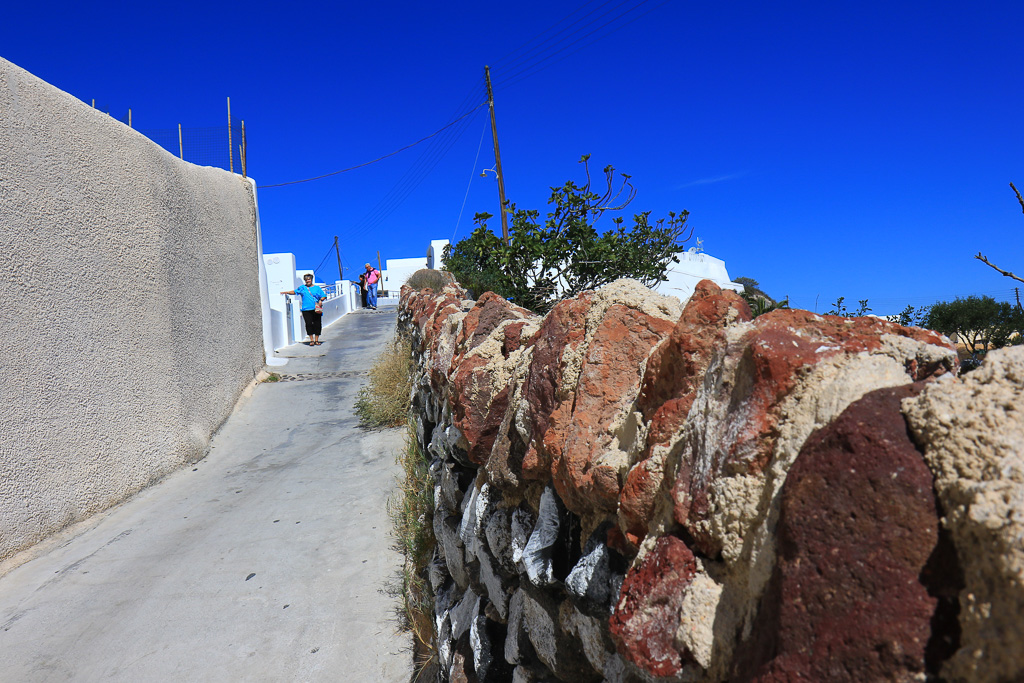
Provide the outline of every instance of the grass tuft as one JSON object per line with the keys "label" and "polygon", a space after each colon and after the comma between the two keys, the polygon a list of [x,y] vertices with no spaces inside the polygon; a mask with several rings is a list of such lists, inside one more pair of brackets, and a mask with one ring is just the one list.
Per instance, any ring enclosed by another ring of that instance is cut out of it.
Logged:
{"label": "grass tuft", "polygon": [[389,342],[374,363],[369,372],[369,383],[359,391],[355,405],[355,411],[363,425],[372,428],[384,428],[401,426],[407,419],[410,402],[412,363],[410,341],[398,335]]}
{"label": "grass tuft", "polygon": [[404,450],[399,452],[396,459],[403,471],[397,488],[388,501],[387,510],[392,523],[396,549],[403,553],[405,560],[403,567],[390,583],[388,592],[401,600],[397,610],[400,624],[414,635],[416,679],[428,678],[436,663],[436,643],[433,620],[434,597],[429,583],[427,567],[431,559],[436,541],[433,534],[434,489],[427,460],[419,448],[413,427],[410,423]]}

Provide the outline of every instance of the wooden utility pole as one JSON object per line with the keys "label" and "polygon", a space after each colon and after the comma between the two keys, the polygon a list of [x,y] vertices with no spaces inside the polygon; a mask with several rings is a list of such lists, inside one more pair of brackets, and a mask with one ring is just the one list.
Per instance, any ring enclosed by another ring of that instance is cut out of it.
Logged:
{"label": "wooden utility pole", "polygon": [[492,86],[489,71],[489,66],[485,66],[485,75],[494,149],[496,163],[495,168],[498,186],[500,202],[500,215],[501,219],[503,240],[506,246],[510,244],[504,184],[496,126],[496,122]]}
{"label": "wooden utility pole", "polygon": [[230,172],[234,173],[233,162],[233,148],[230,104],[230,97],[227,97],[228,130],[229,138],[229,164]]}
{"label": "wooden utility pole", "polygon": [[343,276],[342,261],[340,256],[340,252],[338,240],[338,236],[334,236],[334,244],[336,252],[338,262],[339,272],[339,282],[344,280]]}
{"label": "wooden utility pole", "polygon": [[241,122],[241,134],[242,138],[240,148],[240,160],[242,167],[242,171],[243,177],[247,177],[247,144],[244,119]]}

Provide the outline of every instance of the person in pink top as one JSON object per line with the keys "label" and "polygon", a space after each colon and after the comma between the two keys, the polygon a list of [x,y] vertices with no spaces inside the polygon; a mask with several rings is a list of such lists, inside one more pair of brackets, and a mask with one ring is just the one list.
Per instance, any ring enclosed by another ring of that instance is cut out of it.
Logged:
{"label": "person in pink top", "polygon": [[367,297],[367,302],[370,309],[377,310],[377,293],[380,276],[380,271],[372,267],[370,263],[365,263],[366,275],[366,283],[368,292]]}

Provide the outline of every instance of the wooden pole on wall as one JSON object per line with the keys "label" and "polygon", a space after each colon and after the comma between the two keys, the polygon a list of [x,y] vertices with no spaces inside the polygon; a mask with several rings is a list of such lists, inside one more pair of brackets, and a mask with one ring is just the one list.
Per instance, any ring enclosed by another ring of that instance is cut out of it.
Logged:
{"label": "wooden pole on wall", "polygon": [[129,128],[132,128],[132,112],[131,108],[129,108],[128,113],[128,124]]}
{"label": "wooden pole on wall", "polygon": [[243,119],[241,122],[241,134],[242,138],[240,148],[240,161],[242,165],[242,171],[243,177],[246,177],[247,167],[247,142],[245,130],[245,123]]}
{"label": "wooden pole on wall", "polygon": [[178,125],[179,149],[179,154],[181,159],[183,160],[183,150],[182,131],[182,127],[180,123]]}
{"label": "wooden pole on wall", "polygon": [[92,108],[96,109],[95,108],[95,98],[93,98],[92,101]]}
{"label": "wooden pole on wall", "polygon": [[339,281],[344,280],[343,274],[342,261],[341,261],[339,245],[337,235],[334,238],[334,244],[336,252],[338,262],[339,272]]}
{"label": "wooden pole on wall", "polygon": [[227,99],[228,126],[229,148],[229,166],[232,173],[234,172],[233,161],[233,149],[231,117],[230,104],[230,96]]}
{"label": "wooden pole on wall", "polygon": [[503,240],[506,246],[510,244],[503,173],[502,168],[497,134],[492,85],[489,72],[489,66],[485,66],[485,76],[489,108],[495,157],[495,169],[499,192],[500,212]]}

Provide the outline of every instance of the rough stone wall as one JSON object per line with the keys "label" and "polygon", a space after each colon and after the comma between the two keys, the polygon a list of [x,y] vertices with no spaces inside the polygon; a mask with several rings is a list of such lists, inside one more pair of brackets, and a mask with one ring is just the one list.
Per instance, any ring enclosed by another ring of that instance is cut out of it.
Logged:
{"label": "rough stone wall", "polygon": [[0,58],[0,292],[0,329],[4,343],[0,373],[0,561],[62,528],[117,503],[173,469],[203,457],[211,436],[263,363],[255,205],[248,182],[225,171],[183,163],[133,130]]}
{"label": "rough stone wall", "polygon": [[410,335],[419,372],[412,402],[418,437],[435,477],[435,557],[429,568],[442,680],[533,681],[1020,680],[1024,675],[1022,511],[1024,507],[1024,348],[992,353],[984,368],[957,380],[957,357],[947,338],[870,318],[847,319],[794,310],[775,311],[753,320],[743,299],[704,280],[685,306],[628,280],[559,303],[544,319],[488,293],[474,303],[454,285],[440,292],[403,290],[398,326]]}

